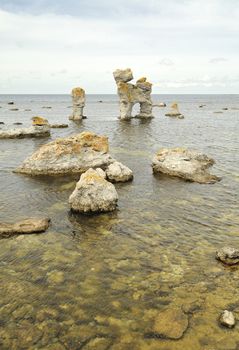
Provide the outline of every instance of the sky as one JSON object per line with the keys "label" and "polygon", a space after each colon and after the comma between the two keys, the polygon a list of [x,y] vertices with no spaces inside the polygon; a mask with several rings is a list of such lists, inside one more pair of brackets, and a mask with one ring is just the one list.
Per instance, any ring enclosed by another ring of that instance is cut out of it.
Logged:
{"label": "sky", "polygon": [[14,94],[18,93],[47,94],[69,93],[73,87],[79,86],[84,88],[87,93],[116,93],[116,88],[112,73],[117,68],[131,68],[136,79],[145,76],[153,83],[153,94],[214,93],[239,93],[239,0],[97,0],[0,0],[0,94]]}

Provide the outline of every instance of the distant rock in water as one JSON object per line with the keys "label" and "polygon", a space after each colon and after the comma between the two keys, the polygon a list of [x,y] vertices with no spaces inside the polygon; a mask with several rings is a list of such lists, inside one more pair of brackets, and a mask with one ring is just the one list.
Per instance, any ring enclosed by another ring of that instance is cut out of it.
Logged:
{"label": "distant rock in water", "polygon": [[167,103],[162,102],[158,104],[153,104],[153,107],[160,107],[160,108],[168,106],[165,104]]}
{"label": "distant rock in water", "polygon": [[16,108],[12,108],[12,109],[9,110],[11,111],[18,111],[20,109]]}
{"label": "distant rock in water", "polygon": [[52,107],[50,106],[44,106],[41,108],[46,109],[52,109]]}
{"label": "distant rock in water", "polygon": [[206,106],[205,104],[201,104],[203,105],[199,105],[199,108],[202,108]]}
{"label": "distant rock in water", "polygon": [[217,114],[222,114],[224,112],[220,111],[215,111],[212,113]]}
{"label": "distant rock in water", "polygon": [[181,178],[185,180],[196,182],[204,184],[209,184],[214,183],[220,180],[220,178],[214,175],[212,175],[208,172],[208,168],[212,166],[216,162],[211,158],[206,155],[196,151],[182,148],[177,148],[169,149],[163,148],[154,156],[152,164],[153,172],[156,173],[162,173],[170,176],[177,177]]}
{"label": "distant rock in water", "polygon": [[105,180],[105,175],[103,169],[95,169],[89,168],[85,173],[81,175],[80,179],[76,185],[75,189],[69,198],[69,202],[72,210],[77,211],[83,213],[92,213],[107,212],[112,211],[116,209],[118,199],[118,195],[116,190],[113,184]]}
{"label": "distant rock in water", "polygon": [[7,103],[9,104],[7,105],[14,105],[14,102],[12,101]]}
{"label": "distant rock in water", "polygon": [[35,153],[24,161],[20,167],[16,169],[16,172],[32,175],[49,175],[80,174],[85,172],[90,168],[98,168],[107,169],[108,166],[116,161],[116,160],[111,157],[108,152],[109,146],[107,136],[99,136],[93,133],[86,131],[73,136],[57,139],[40,147]]}
{"label": "distant rock in water", "polygon": [[68,124],[51,124],[50,127],[53,128],[67,128],[68,126]]}
{"label": "distant rock in water", "polygon": [[169,112],[164,115],[166,116],[179,118],[177,119],[183,119],[184,117],[179,111],[178,105],[177,103],[173,103],[171,106],[171,108]]}
{"label": "distant rock in water", "polygon": [[34,126],[38,126],[49,125],[48,120],[42,117],[38,116],[34,116],[32,119],[32,125]]}
{"label": "distant rock in water", "polygon": [[219,260],[225,264],[230,265],[234,265],[239,263],[239,249],[238,249],[231,247],[224,247],[216,251],[216,259]]}
{"label": "distant rock in water", "polygon": [[72,115],[68,118],[71,120],[82,120],[83,118],[83,110],[85,106],[85,90],[82,88],[78,87],[73,89],[72,90],[71,96],[72,94],[73,111]]}
{"label": "distant rock in water", "polygon": [[0,125],[4,125],[5,123],[4,122],[0,122]]}
{"label": "distant rock in water", "polygon": [[31,109],[25,109],[25,111],[31,111]]}
{"label": "distant rock in water", "polygon": [[46,137],[50,135],[50,129],[48,125],[44,125],[42,126],[32,126],[28,128],[19,128],[7,130],[1,130],[0,133],[0,139],[12,139],[19,138],[38,137]]}
{"label": "distant rock in water", "polygon": [[18,222],[13,224],[5,223],[0,222],[0,237],[8,237],[12,235],[19,234],[27,234],[38,233],[46,231],[49,226],[50,222],[50,218],[30,218]]}
{"label": "distant rock in water", "polygon": [[227,310],[224,310],[219,319],[221,325],[222,325],[228,328],[233,328],[235,326],[236,322],[235,318],[232,312]]}
{"label": "distant rock in water", "polygon": [[141,118],[153,118],[152,111],[152,102],[151,98],[152,84],[144,77],[137,80],[136,84],[127,83],[133,79],[133,75],[132,70],[128,68],[123,70],[119,69],[115,70],[113,73],[117,86],[118,94],[120,101],[120,119],[128,119],[132,118],[132,111],[133,107],[136,103],[140,103],[140,110],[139,114],[134,117]]}
{"label": "distant rock in water", "polygon": [[24,124],[20,122],[17,122],[13,123],[13,125],[20,125]]}
{"label": "distant rock in water", "polygon": [[229,110],[227,109],[229,108],[226,107],[222,108],[222,110]]}

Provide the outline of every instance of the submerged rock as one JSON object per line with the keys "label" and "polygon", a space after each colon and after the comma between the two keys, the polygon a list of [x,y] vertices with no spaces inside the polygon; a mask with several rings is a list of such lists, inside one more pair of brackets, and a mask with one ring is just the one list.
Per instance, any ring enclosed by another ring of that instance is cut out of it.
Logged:
{"label": "submerged rock", "polygon": [[26,159],[20,167],[16,169],[16,172],[32,175],[53,175],[76,174],[80,174],[91,168],[101,168],[106,169],[108,165],[116,161],[108,154],[108,138],[104,136],[99,136],[93,133],[86,131],[76,135],[64,138],[60,138],[53,141],[42,146],[35,152],[31,156]]}
{"label": "submerged rock", "polygon": [[17,122],[13,123],[13,125],[20,125],[24,124],[20,122]]}
{"label": "submerged rock", "polygon": [[205,104],[201,104],[203,105],[199,105],[199,108],[202,108],[206,106]]}
{"label": "submerged rock", "polygon": [[72,89],[72,93],[73,111],[72,115],[68,118],[71,120],[82,120],[83,118],[83,111],[85,104],[85,90],[79,87]]}
{"label": "submerged rock", "polygon": [[181,178],[185,180],[192,181],[204,184],[210,183],[214,183],[220,180],[220,178],[214,175],[212,175],[208,172],[208,168],[216,162],[213,159],[202,153],[192,150],[182,148],[178,148],[168,149],[165,148],[160,150],[154,157],[152,163],[153,173],[162,173],[167,175]]}
{"label": "submerged rock", "polygon": [[135,117],[142,118],[153,118],[152,111],[152,102],[151,98],[152,84],[148,82],[145,76],[137,80],[136,84],[127,83],[133,79],[133,75],[132,70],[128,68],[123,70],[118,69],[113,72],[114,78],[116,82],[118,90],[118,94],[120,101],[120,119],[128,119],[132,118],[132,111],[133,107],[136,103],[140,103],[140,113]]}
{"label": "submerged rock", "polygon": [[109,165],[106,170],[106,175],[108,180],[112,182],[125,182],[129,181],[133,179],[133,172],[126,166],[119,162],[115,161],[115,162]]}
{"label": "submerged rock", "polygon": [[158,103],[160,104],[153,104],[153,107],[166,107],[166,103],[162,102]]}
{"label": "submerged rock", "polygon": [[18,111],[20,109],[16,108],[12,108],[12,109],[9,110],[11,111]]}
{"label": "submerged rock", "polygon": [[176,117],[180,119],[183,119],[184,117],[179,111],[178,105],[177,103],[173,103],[171,106],[171,110],[167,113],[166,112],[165,116],[174,117]]}
{"label": "submerged rock", "polygon": [[232,312],[227,310],[224,310],[219,319],[221,325],[222,325],[228,328],[233,328],[235,326],[236,322],[235,318]]}
{"label": "submerged rock", "polygon": [[0,131],[0,139],[9,139],[18,138],[37,137],[45,137],[50,135],[50,130],[49,125],[43,125],[41,126],[32,126],[28,128],[19,128],[7,130],[4,130]]}
{"label": "submerged rock", "polygon": [[0,237],[10,236],[16,234],[27,234],[38,233],[46,231],[49,226],[50,222],[50,218],[30,218],[18,222],[13,224],[5,223],[0,222]]}
{"label": "submerged rock", "polygon": [[84,213],[90,213],[105,212],[112,211],[116,209],[118,199],[118,195],[114,185],[104,179],[101,168],[100,171],[98,171],[91,168],[81,175],[80,179],[76,185],[75,189],[69,198],[69,202],[72,210]]}
{"label": "submerged rock", "polygon": [[51,124],[50,127],[53,128],[67,128],[68,126],[68,124]]}
{"label": "submerged rock", "polygon": [[234,265],[239,263],[239,250],[232,247],[224,247],[217,251],[216,252],[216,259],[221,261],[225,264],[230,265]]}
{"label": "submerged rock", "polygon": [[180,308],[171,308],[160,311],[155,320],[153,328],[153,334],[161,338],[170,339],[180,339],[183,335],[189,326],[188,317]]}
{"label": "submerged rock", "polygon": [[4,125],[5,123],[0,121],[0,125]]}
{"label": "submerged rock", "polygon": [[12,101],[7,103],[9,104],[7,105],[14,105],[14,102]]}

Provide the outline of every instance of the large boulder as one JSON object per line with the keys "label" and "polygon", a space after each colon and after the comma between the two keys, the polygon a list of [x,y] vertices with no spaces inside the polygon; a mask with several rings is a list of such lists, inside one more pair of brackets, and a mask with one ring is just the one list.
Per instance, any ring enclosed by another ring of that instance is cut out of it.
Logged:
{"label": "large boulder", "polygon": [[13,224],[5,223],[0,222],[0,237],[6,237],[17,234],[27,234],[38,233],[46,231],[49,226],[50,222],[50,218],[30,218],[18,222]]}
{"label": "large boulder", "polygon": [[119,162],[115,161],[114,163],[110,164],[107,168],[105,172],[106,172],[107,179],[112,182],[125,182],[129,181],[133,179],[133,173],[131,169]]}
{"label": "large boulder", "polygon": [[107,212],[112,211],[116,209],[118,199],[118,195],[114,186],[104,178],[104,172],[100,169],[93,170],[95,169],[89,168],[85,173],[81,175],[80,179],[76,185],[75,189],[69,198],[69,202],[72,210],[83,213],[90,213]]}
{"label": "large boulder", "polygon": [[15,171],[15,172],[33,175],[55,175],[76,174],[80,174],[91,168],[99,168],[106,169],[108,165],[116,161],[108,154],[108,138],[104,136],[99,136],[93,133],[86,131],[76,135],[64,138],[60,138],[53,141],[42,146],[22,163]]}
{"label": "large boulder", "polygon": [[71,120],[81,120],[84,118],[83,114],[83,110],[85,106],[85,91],[83,88],[77,87],[75,88],[73,88],[72,91],[71,96],[72,94],[73,111],[72,115],[68,118]]}
{"label": "large boulder", "polygon": [[215,162],[214,160],[206,155],[196,151],[182,148],[176,148],[170,149],[162,148],[154,157],[152,163],[153,173],[162,173],[167,175],[181,178],[185,180],[192,181],[204,184],[209,183],[214,183],[220,180],[220,178],[214,175],[212,175],[208,172],[208,168],[212,166]]}

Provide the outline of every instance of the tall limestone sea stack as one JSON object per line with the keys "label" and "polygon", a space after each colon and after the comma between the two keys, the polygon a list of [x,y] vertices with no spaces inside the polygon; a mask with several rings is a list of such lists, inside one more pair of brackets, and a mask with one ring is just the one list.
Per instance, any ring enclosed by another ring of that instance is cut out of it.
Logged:
{"label": "tall limestone sea stack", "polygon": [[71,120],[81,120],[84,118],[83,114],[83,110],[85,106],[85,91],[83,88],[77,87],[72,89],[72,94],[71,92],[72,97],[73,107],[73,112],[71,116],[68,118]]}
{"label": "tall limestone sea stack", "polygon": [[132,118],[132,111],[133,107],[136,103],[140,103],[140,113],[134,117],[143,118],[153,118],[152,111],[152,99],[151,101],[152,84],[144,77],[137,80],[136,84],[129,83],[129,81],[133,80],[133,75],[132,70],[128,68],[123,70],[118,69],[113,72],[114,78],[116,82],[118,90],[118,94],[120,101],[120,119],[128,119]]}

